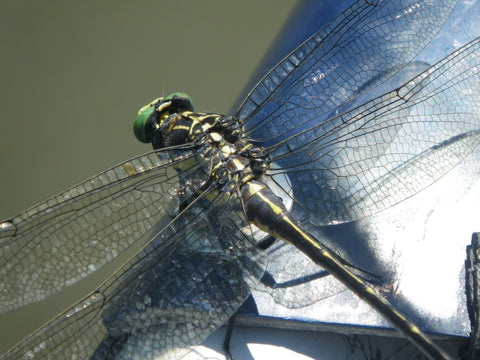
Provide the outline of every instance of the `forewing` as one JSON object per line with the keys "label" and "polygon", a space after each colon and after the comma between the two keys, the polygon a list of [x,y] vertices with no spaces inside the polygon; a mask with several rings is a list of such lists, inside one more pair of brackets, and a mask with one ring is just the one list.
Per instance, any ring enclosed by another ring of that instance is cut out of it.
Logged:
{"label": "forewing", "polygon": [[455,6],[456,1],[446,0],[367,1],[361,0],[356,2],[326,26],[320,30],[271,70],[249,94],[237,113],[238,118],[244,119],[246,132],[254,141],[263,146],[269,146],[319,122],[323,122],[334,114],[337,108],[389,79],[395,74],[410,66],[413,59],[430,41],[439,30]]}

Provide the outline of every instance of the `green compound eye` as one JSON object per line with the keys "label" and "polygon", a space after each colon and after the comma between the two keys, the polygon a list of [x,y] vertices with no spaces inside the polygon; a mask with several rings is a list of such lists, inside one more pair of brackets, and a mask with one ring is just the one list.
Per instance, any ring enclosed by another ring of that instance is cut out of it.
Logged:
{"label": "green compound eye", "polygon": [[168,114],[167,109],[171,110],[170,113],[185,111],[186,110],[193,111],[193,105],[190,96],[182,92],[175,92],[164,98],[162,97],[154,100],[141,108],[138,112],[137,117],[134,123],[134,132],[135,136],[140,142],[147,143],[150,141],[149,137],[146,132],[146,124],[151,114],[155,111]]}
{"label": "green compound eye", "polygon": [[145,126],[148,119],[152,113],[155,109],[155,104],[159,101],[164,99],[162,98],[157,98],[148,104],[142,107],[138,112],[137,117],[134,123],[134,132],[135,136],[139,141],[144,143],[148,143],[149,141],[145,132]]}

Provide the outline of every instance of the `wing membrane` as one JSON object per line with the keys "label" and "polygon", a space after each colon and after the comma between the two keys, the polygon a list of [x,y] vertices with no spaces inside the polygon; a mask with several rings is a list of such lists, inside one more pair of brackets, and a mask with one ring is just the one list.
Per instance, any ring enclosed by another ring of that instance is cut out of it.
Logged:
{"label": "wing membrane", "polygon": [[[235,197],[222,193],[212,192],[207,201],[206,196],[197,199],[161,231],[153,242],[120,269],[96,291],[56,318],[5,355],[5,359],[14,359],[29,354],[39,357],[45,356],[65,358],[120,359],[153,359],[159,356],[169,356],[179,358],[201,342],[228,319],[245,300],[264,272],[265,262],[264,256],[252,241],[253,235],[249,234],[250,228]],[[220,216],[228,210],[228,219]]]}
{"label": "wing membrane", "polygon": [[245,127],[251,138],[263,146],[267,146],[293,135],[299,129],[308,127],[329,118],[336,108],[390,78],[396,73],[407,67],[414,58],[432,39],[446,20],[455,6],[456,1],[447,0],[361,1],[356,2],[331,22],[315,34],[270,71],[249,94],[236,115],[245,120]]}
{"label": "wing membrane", "polygon": [[368,102],[339,116],[334,117],[272,147],[271,158],[276,164],[272,172],[288,172],[299,204],[304,204],[310,220],[315,226],[355,220],[381,211],[413,195],[433,183],[462,161],[478,146],[480,139],[480,73],[480,38],[464,46],[397,90]]}
{"label": "wing membrane", "polygon": [[[184,150],[162,151],[162,159],[154,152],[133,159],[100,174],[81,184],[30,209],[7,222],[2,223],[0,231],[0,276],[2,283],[0,294],[0,312],[6,312],[41,300],[87,276],[128,248],[134,245],[139,249],[151,240],[151,233],[163,225],[160,221],[174,217],[179,208],[179,193],[194,193],[209,176],[208,162],[197,158],[195,154],[189,154]],[[186,170],[184,175],[190,177],[191,181],[180,190],[176,167],[188,168],[188,163],[197,160],[199,165]]]}

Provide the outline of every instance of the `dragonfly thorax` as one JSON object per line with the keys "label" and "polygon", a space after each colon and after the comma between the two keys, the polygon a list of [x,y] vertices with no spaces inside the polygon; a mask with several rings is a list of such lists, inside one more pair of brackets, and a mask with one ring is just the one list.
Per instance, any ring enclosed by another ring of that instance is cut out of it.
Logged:
{"label": "dragonfly thorax", "polygon": [[[211,158],[211,173],[215,180],[221,183],[227,182],[229,178],[241,185],[253,178],[262,176],[265,172],[267,154],[265,150],[254,145],[245,138],[241,120],[235,117],[214,113],[201,113],[193,112],[193,106],[186,94],[173,94],[165,98],[160,98],[141,108],[134,128],[138,139],[145,142],[151,142],[155,150],[169,147],[190,144],[201,146],[207,145],[204,155]],[[142,121],[140,125],[136,123]]]}

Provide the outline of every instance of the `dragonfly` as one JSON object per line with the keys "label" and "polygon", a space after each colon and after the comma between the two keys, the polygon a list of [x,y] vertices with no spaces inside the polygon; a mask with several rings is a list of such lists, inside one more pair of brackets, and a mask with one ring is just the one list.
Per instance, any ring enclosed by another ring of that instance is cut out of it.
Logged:
{"label": "dragonfly", "polygon": [[[101,359],[165,356],[179,358],[225,322],[238,308],[263,276],[268,260],[257,244],[269,234],[292,243],[368,302],[432,359],[445,359],[450,357],[345,265],[343,261],[301,226],[305,221],[317,226],[351,222],[383,211],[423,190],[450,172],[478,147],[478,38],[431,67],[413,76],[407,65],[433,37],[454,9],[455,1],[390,1],[365,3],[359,0],[279,63],[253,89],[234,116],[195,112],[189,97],[181,93],[157,99],[141,109],[134,133],[142,141],[151,142],[156,150],[123,163],[2,223],[0,236],[2,289],[0,299],[2,311],[9,311],[42,300],[96,271],[123,251],[135,247],[134,256],[94,292],[45,325],[1,358],[37,357]],[[393,78],[399,85],[379,93],[378,86]],[[132,340],[140,336],[149,347],[136,348]],[[408,134],[399,144],[397,135],[406,129]]]}

